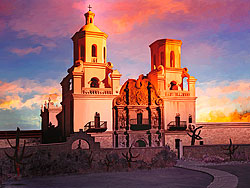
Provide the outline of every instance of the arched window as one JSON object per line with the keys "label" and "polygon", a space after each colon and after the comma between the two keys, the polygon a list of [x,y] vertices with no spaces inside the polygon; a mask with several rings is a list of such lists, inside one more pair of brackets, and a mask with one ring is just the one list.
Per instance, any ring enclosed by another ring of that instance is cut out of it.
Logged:
{"label": "arched window", "polygon": [[106,60],[106,48],[104,46],[103,50],[104,62],[105,64]]}
{"label": "arched window", "polygon": [[156,66],[156,55],[154,55],[153,58],[153,65]]}
{"label": "arched window", "polygon": [[92,23],[92,18],[90,18],[90,23]]}
{"label": "arched window", "polygon": [[171,87],[170,85],[170,90],[178,90],[178,87],[176,81],[173,81],[170,83]]}
{"label": "arched window", "polygon": [[142,113],[137,113],[137,125],[142,125],[142,121],[143,117]]}
{"label": "arched window", "polygon": [[94,43],[92,46],[92,57],[97,57],[97,47]]}
{"label": "arched window", "polygon": [[175,56],[174,51],[171,51],[170,54],[170,67],[175,67]]}
{"label": "arched window", "polygon": [[161,52],[161,65],[165,66],[164,65],[164,52]]}
{"label": "arched window", "polygon": [[135,144],[135,147],[146,147],[146,142],[144,140],[140,139],[141,140],[137,140]]}
{"label": "arched window", "polygon": [[80,59],[84,61],[85,57],[85,49],[84,45],[81,45],[80,48]]}
{"label": "arched window", "polygon": [[91,80],[90,87],[93,88],[99,88],[99,79],[95,77],[93,78],[91,78]]}
{"label": "arched window", "polygon": [[184,91],[188,91],[189,87],[188,89],[188,80],[187,82],[188,78],[186,77],[184,77],[183,80],[182,84],[183,90]]}

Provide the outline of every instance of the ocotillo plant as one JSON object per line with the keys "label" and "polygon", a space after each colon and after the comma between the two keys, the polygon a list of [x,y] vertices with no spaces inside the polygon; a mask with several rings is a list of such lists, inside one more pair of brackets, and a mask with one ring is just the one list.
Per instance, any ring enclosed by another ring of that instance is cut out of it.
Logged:
{"label": "ocotillo plant", "polygon": [[238,148],[239,146],[234,145],[233,146],[232,141],[230,137],[230,144],[225,148],[222,149],[229,151],[226,153],[225,154],[229,156],[229,157],[231,161],[235,152]]}
{"label": "ocotillo plant", "polygon": [[136,158],[141,154],[139,154],[135,156],[134,157],[131,151],[132,145],[129,147],[129,150],[126,154],[122,153],[123,156],[126,160],[128,164],[128,168],[131,168],[131,164],[132,162],[136,162],[137,161],[132,160]]}
{"label": "ocotillo plant", "polygon": [[27,158],[31,156],[31,154],[29,155],[24,156],[25,150],[26,141],[24,139],[24,143],[21,153],[20,152],[20,144],[19,146],[20,140],[20,131],[19,127],[17,127],[16,136],[16,144],[14,147],[7,138],[7,140],[11,148],[14,149],[14,153],[13,156],[9,155],[6,151],[4,151],[7,157],[12,160],[14,164],[15,172],[19,178],[20,174],[20,165],[22,164],[22,160],[25,158]]}
{"label": "ocotillo plant", "polygon": [[196,128],[195,127],[193,124],[190,128],[189,126],[189,129],[192,134],[192,135],[188,133],[187,134],[192,138],[191,141],[191,145],[194,145],[195,144],[195,140],[201,140],[202,138],[200,135],[201,131],[200,129],[197,135],[196,132],[197,130],[202,128],[204,126],[200,126]]}

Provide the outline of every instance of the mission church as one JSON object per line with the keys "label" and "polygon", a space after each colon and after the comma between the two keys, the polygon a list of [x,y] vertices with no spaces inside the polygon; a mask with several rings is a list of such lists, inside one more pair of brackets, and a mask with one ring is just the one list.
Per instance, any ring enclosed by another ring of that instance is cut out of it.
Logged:
{"label": "mission church", "polygon": [[[73,43],[73,53],[74,59],[73,66],[68,69],[68,75],[61,81],[62,91],[62,98],[61,107],[54,106],[52,100],[44,105],[41,111],[43,139],[43,143],[62,141],[75,132],[82,130],[94,137],[104,147],[128,147],[132,144],[136,146],[164,146],[166,143],[166,136],[167,131],[182,131],[186,130],[189,124],[195,124],[195,104],[196,100],[195,91],[195,85],[196,79],[188,74],[188,68],[181,68],[181,40],[167,39],[156,40],[149,46],[151,51],[151,70],[146,76],[140,75],[137,80],[133,79],[128,79],[124,84],[120,85],[120,81],[121,75],[118,70],[113,69],[113,64],[107,61],[107,51],[106,42],[108,35],[100,30],[94,23],[95,14],[90,10],[85,14],[86,24],[72,37]],[[188,85],[187,91],[184,88],[184,81]]]}

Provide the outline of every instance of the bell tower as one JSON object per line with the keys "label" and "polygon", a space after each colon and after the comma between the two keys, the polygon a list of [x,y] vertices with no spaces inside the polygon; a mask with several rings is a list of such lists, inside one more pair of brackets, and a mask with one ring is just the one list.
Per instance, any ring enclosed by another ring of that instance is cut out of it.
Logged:
{"label": "bell tower", "polygon": [[73,42],[74,50],[74,62],[78,60],[82,60],[83,62],[100,63],[106,63],[107,50],[106,49],[106,40],[108,36],[107,34],[103,32],[94,24],[94,20],[95,14],[91,11],[89,10],[86,14],[85,12],[85,17],[86,21],[84,26],[77,32],[75,34],[72,38]]}
{"label": "bell tower", "polygon": [[181,68],[181,48],[182,42],[181,40],[169,39],[162,39],[154,42],[150,45],[151,53],[151,71],[155,69],[160,65],[161,65],[165,68]]}
{"label": "bell tower", "polygon": [[148,75],[148,77],[157,89],[159,94],[164,100],[164,118],[166,129],[171,125],[176,123],[175,117],[181,118],[179,119],[184,122],[188,122],[190,116],[194,121],[191,123],[195,123],[195,103],[196,99],[195,92],[195,85],[196,79],[192,76],[190,76],[186,67],[182,68],[181,65],[181,49],[182,41],[173,39],[161,39],[154,42],[149,46],[151,51],[151,71]]}
{"label": "bell tower", "polygon": [[[67,136],[71,133],[78,132],[80,128],[84,130],[93,129],[90,131],[99,131],[100,126],[105,130],[112,131],[112,100],[119,94],[121,74],[117,70],[113,70],[113,64],[107,61],[107,53],[106,42],[108,35],[100,30],[94,23],[95,14],[90,10],[85,14],[85,24],[76,32],[72,38],[73,44],[73,66],[68,69],[68,74],[61,83],[62,87],[62,103],[63,108],[62,113],[62,126],[64,131],[64,135]],[[97,124],[93,124],[93,120],[96,113],[100,114],[100,119],[101,125]]]}

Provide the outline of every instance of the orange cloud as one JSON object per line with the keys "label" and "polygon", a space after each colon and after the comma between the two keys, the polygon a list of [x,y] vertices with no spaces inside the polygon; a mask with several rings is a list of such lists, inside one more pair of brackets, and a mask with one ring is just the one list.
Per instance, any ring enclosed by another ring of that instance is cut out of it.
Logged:
{"label": "orange cloud", "polygon": [[55,104],[60,104],[61,100],[61,89],[57,81],[53,80],[47,80],[43,83],[40,83],[33,80],[24,79],[20,79],[9,83],[0,81],[0,109],[6,110],[9,109],[17,109],[26,108],[33,109],[39,107],[43,104],[45,100],[51,99]]}
{"label": "orange cloud", "polygon": [[[214,122],[219,121],[224,122],[229,121],[248,121],[249,118],[244,116],[236,118],[236,114],[242,115],[244,113],[250,111],[250,80],[236,80],[238,81],[227,82],[223,82],[213,81],[205,83],[200,84],[201,86],[197,88],[197,97],[198,95],[197,104],[197,121],[205,122],[210,121]],[[237,114],[235,111],[237,110]]]}

